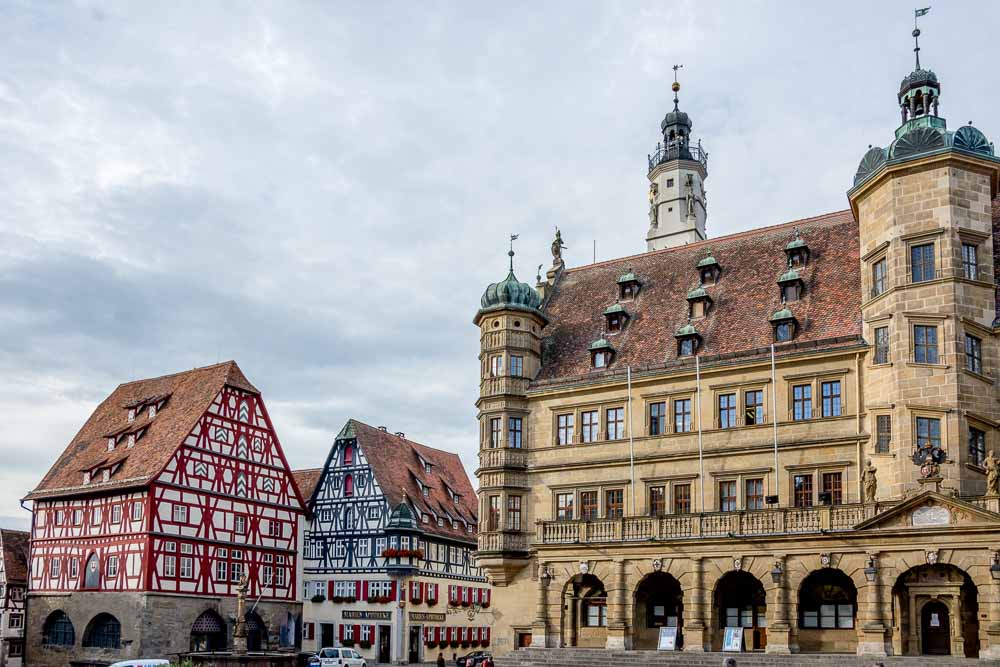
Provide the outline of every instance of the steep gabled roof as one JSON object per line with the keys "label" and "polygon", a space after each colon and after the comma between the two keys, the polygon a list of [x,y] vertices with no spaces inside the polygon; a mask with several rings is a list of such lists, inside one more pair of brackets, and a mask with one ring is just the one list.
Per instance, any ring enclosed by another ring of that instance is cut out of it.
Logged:
{"label": "steep gabled roof", "polygon": [[311,510],[313,496],[323,472],[323,468],[311,468],[305,469],[295,470],[291,472],[296,485],[309,511]]}
{"label": "steep gabled roof", "polygon": [[[161,470],[225,385],[259,395],[234,360],[165,376],[121,384],[99,405],[34,490],[27,495],[26,500],[143,486]],[[108,435],[129,431],[134,427],[146,427],[146,432],[132,449],[120,445],[112,452],[107,451]],[[87,485],[83,485],[83,473],[100,465],[121,464],[120,468],[107,483],[96,480]],[[152,420],[145,411],[130,425],[127,420],[129,408],[154,399],[163,400],[167,401]]]}
{"label": "steep gabled roof", "polygon": [[2,546],[4,569],[7,584],[27,584],[27,567],[29,547],[29,532],[6,529],[0,529],[0,542]]}
{"label": "steep gabled roof", "polygon": [[[434,517],[444,517],[444,525],[439,527],[435,518],[427,523],[420,522],[420,528],[427,533],[468,541],[474,540],[477,526],[477,502],[474,490],[458,455],[430,447],[352,419],[345,426],[338,439],[354,437],[367,460],[377,481],[383,492],[390,507],[394,507],[404,500],[408,501],[417,513],[428,512]],[[421,459],[431,465],[431,472],[427,474],[421,464]],[[428,497],[423,495],[418,481],[428,488]],[[451,528],[451,518],[459,520],[458,529]],[[449,489],[458,496],[457,503],[450,498]],[[471,534],[466,531],[463,521],[473,527]]]}
{"label": "steep gabled roof", "polygon": [[[695,323],[703,339],[700,354],[705,360],[721,355],[756,354],[774,341],[769,315],[782,308],[778,279],[788,268],[784,247],[799,233],[811,249],[807,266],[797,269],[805,287],[803,298],[788,304],[799,326],[794,343],[850,344],[862,336],[860,309],[861,288],[858,226],[850,210],[749,231],[682,246],[565,270],[556,281],[544,311],[551,321],[544,331],[543,366],[534,383],[545,384],[612,374],[628,365],[634,369],[655,368],[679,362],[673,334],[688,322],[687,294],[699,285],[698,263],[710,253],[718,262],[721,272],[716,284],[705,287],[713,303],[708,315]],[[630,316],[622,333],[607,334],[603,311],[618,298],[618,277],[630,270],[642,286],[636,298],[619,302]],[[592,370],[588,344],[605,337],[616,352],[614,363],[606,370]]]}

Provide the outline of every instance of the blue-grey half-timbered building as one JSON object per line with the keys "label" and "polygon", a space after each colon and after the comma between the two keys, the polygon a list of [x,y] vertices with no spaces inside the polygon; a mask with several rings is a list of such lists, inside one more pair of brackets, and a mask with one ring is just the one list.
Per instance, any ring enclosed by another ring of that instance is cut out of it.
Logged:
{"label": "blue-grey half-timbered building", "polygon": [[323,468],[298,471],[295,475],[303,494],[309,496],[310,519],[305,522],[301,542],[304,607],[304,649],[351,645],[371,660],[400,664],[433,660],[441,650],[447,657],[490,644],[491,591],[475,560],[477,533],[477,499],[458,455],[421,445],[387,429],[349,420],[336,438]]}

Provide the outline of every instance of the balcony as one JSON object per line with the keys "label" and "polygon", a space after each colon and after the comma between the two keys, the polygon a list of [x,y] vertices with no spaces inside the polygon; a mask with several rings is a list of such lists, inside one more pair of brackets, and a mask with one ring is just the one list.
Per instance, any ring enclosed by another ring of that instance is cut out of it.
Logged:
{"label": "balcony", "polygon": [[485,532],[478,535],[478,551],[479,555],[494,553],[526,553],[529,549],[527,535],[523,533],[515,532]]}
{"label": "balcony", "polygon": [[719,537],[745,537],[847,531],[894,503],[879,503],[880,506],[859,504],[812,507],[808,508],[778,508],[756,511],[726,512],[652,517],[648,516],[613,519],[558,521],[538,522],[536,539],[538,545],[580,544]]}
{"label": "balcony", "polygon": [[494,448],[481,450],[479,455],[480,459],[480,470],[504,468],[510,469],[511,468],[523,470],[527,467],[527,455],[524,449],[506,448]]}
{"label": "balcony", "polygon": [[528,389],[529,379],[524,377],[507,376],[485,377],[481,383],[481,397],[507,394],[524,395]]}
{"label": "balcony", "polygon": [[648,170],[651,171],[660,164],[674,160],[683,159],[697,162],[707,169],[708,153],[703,148],[699,139],[698,145],[692,146],[685,141],[673,141],[665,143],[657,143],[655,151],[647,156],[648,160]]}

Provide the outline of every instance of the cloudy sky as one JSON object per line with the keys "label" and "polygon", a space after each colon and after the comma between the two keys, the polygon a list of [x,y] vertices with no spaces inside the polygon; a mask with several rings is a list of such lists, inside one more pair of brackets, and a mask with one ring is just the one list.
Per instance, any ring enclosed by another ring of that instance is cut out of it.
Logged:
{"label": "cloudy sky", "polygon": [[[558,225],[572,266],[602,259],[640,252],[646,228],[646,160],[670,101],[671,64],[683,63],[681,101],[710,153],[708,233],[718,235],[845,208],[851,177],[868,144],[885,145],[899,120],[894,97],[900,78],[912,69],[912,2],[734,2],[582,3],[578,1],[541,3],[223,2],[7,2],[0,5],[0,311],[0,526],[27,525],[17,500],[34,486],[96,405],[119,383],[234,358],[263,393],[292,466],[320,466],[333,435],[349,416],[389,427],[427,444],[459,451],[471,472],[475,464],[478,337],[471,322],[484,286],[505,276],[507,234],[519,232],[517,274],[531,280]],[[937,5],[923,23],[923,63],[939,72],[943,85],[942,113],[954,126],[972,120],[990,137],[1000,136],[994,40],[1000,32],[1000,14],[990,2]]]}

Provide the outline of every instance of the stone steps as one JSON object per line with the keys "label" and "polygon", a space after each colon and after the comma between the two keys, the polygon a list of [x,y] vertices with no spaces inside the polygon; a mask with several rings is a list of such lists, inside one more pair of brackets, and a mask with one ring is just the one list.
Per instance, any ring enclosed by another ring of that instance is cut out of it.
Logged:
{"label": "stone steps", "polygon": [[638,651],[611,651],[600,649],[521,649],[496,659],[497,667],[649,667],[665,665],[672,667],[721,667],[727,657],[735,658],[737,667],[808,666],[824,667],[836,665],[851,667],[873,667],[880,665],[887,667],[951,667],[981,665],[1000,665],[1000,661],[990,661],[944,656],[892,657],[877,657],[842,654],[805,654],[783,655],[759,653],[705,653]]}

